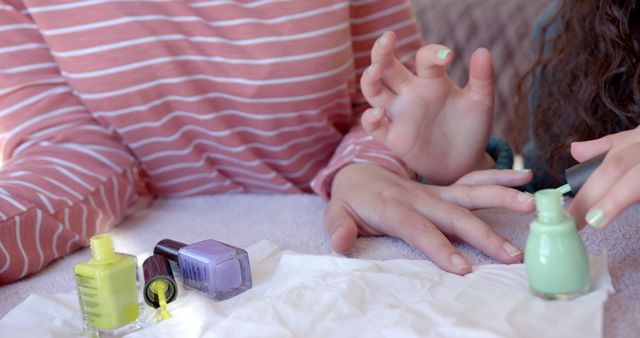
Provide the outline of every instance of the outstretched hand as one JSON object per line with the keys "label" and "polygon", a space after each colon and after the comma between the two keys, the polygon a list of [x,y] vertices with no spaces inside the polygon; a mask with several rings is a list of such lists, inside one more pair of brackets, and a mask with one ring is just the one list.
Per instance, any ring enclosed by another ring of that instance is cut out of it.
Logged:
{"label": "outstretched hand", "polygon": [[532,196],[507,187],[522,185],[531,180],[531,172],[521,172],[510,170],[489,170],[472,172],[458,180],[453,186],[443,186],[425,185],[399,176],[385,169],[372,164],[350,164],[337,172],[332,185],[332,192],[325,216],[325,225],[331,235],[331,246],[338,252],[346,252],[351,248],[358,235],[367,236],[390,235],[404,240],[418,249],[444,270],[461,275],[471,272],[471,266],[450,242],[449,237],[457,238],[469,243],[500,262],[514,263],[522,261],[522,251],[499,235],[487,224],[473,214],[470,210],[485,208],[501,207],[525,213],[532,212],[535,208]]}
{"label": "outstretched hand", "polygon": [[460,88],[453,83],[446,73],[446,66],[453,61],[453,54],[450,49],[440,45],[428,45],[421,48],[416,54],[416,75],[407,69],[394,55],[397,36],[392,32],[386,32],[376,41],[371,54],[372,63],[360,80],[364,96],[373,107],[363,114],[362,123],[365,130],[399,156],[416,172],[436,184],[450,184],[466,173],[478,168],[485,158],[484,150],[488,140],[493,115],[494,97],[494,73],[490,53],[485,49],[479,49],[471,56],[469,81],[465,88]]}

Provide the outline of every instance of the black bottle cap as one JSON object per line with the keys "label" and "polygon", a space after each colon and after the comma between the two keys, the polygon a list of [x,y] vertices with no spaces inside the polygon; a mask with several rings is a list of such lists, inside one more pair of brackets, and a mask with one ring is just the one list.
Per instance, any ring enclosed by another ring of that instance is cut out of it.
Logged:
{"label": "black bottle cap", "polygon": [[187,245],[183,243],[168,239],[163,239],[157,243],[154,249],[154,255],[163,255],[168,259],[177,262],[178,260],[178,254],[179,250]]}
{"label": "black bottle cap", "polygon": [[159,308],[159,300],[157,295],[151,288],[152,283],[158,279],[162,279],[166,281],[168,286],[165,292],[165,296],[168,303],[172,302],[177,296],[177,285],[168,261],[165,256],[159,255],[154,255],[149,257],[144,261],[142,266],[143,270],[145,283],[143,291],[145,302],[149,305],[155,308]]}
{"label": "black bottle cap", "polygon": [[570,168],[565,171],[565,176],[573,194],[577,194],[585,182],[602,162],[607,154],[603,153],[589,160],[585,161]]}

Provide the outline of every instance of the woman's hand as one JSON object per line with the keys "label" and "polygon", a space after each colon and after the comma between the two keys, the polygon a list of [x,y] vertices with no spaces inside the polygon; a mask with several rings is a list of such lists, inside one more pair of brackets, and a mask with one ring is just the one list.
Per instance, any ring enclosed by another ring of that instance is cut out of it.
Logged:
{"label": "woman's hand", "polygon": [[471,272],[471,266],[454,247],[447,237],[455,237],[467,242],[499,261],[505,263],[516,263],[522,261],[522,251],[508,242],[484,222],[471,213],[469,209],[503,207],[522,212],[532,212],[535,208],[532,196],[506,187],[526,184],[531,178],[531,173],[506,170],[490,170],[473,172],[461,178],[456,184],[449,186],[424,185],[399,176],[383,168],[370,164],[350,164],[339,171],[334,179],[331,198],[325,216],[325,224],[331,236],[332,247],[338,252],[348,252],[358,235],[369,236],[390,235],[404,240],[421,251],[444,270],[461,275]]}
{"label": "woman's hand", "polygon": [[372,63],[361,79],[361,88],[366,99],[373,107],[364,113],[361,121],[365,130],[400,157],[417,173],[437,184],[451,184],[464,174],[482,167],[483,161],[487,159],[484,152],[489,136],[493,116],[494,96],[494,72],[490,53],[485,49],[479,49],[472,56],[470,62],[469,83],[461,89],[448,78],[445,67],[453,61],[452,50],[440,45],[423,46],[416,54],[416,75],[407,69],[394,55],[396,36],[393,32],[385,32],[372,49]]}
{"label": "woman's hand", "polygon": [[595,140],[572,143],[571,152],[574,158],[581,162],[608,151],[607,155],[602,163],[589,178],[578,193],[568,211],[576,220],[580,229],[587,223],[597,228],[606,226],[628,207],[640,201],[640,127],[634,129],[606,136]]}

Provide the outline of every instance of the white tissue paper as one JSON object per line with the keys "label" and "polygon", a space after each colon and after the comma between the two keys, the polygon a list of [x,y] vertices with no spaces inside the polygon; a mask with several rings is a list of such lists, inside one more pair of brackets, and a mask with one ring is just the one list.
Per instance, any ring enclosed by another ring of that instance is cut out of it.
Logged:
{"label": "white tissue paper", "polygon": [[[418,260],[371,261],[333,256],[309,255],[280,250],[275,244],[263,241],[248,248],[252,271],[253,288],[229,300],[215,302],[193,291],[180,289],[177,300],[168,305],[173,317],[158,323],[151,320],[149,326],[126,337],[395,337],[602,337],[603,303],[613,289],[607,269],[606,253],[591,259],[592,292],[571,301],[546,301],[530,294],[523,265],[479,265],[466,277],[446,273],[430,262]],[[75,292],[51,295],[32,295],[6,315],[0,322],[0,337],[83,337],[81,316]]]}

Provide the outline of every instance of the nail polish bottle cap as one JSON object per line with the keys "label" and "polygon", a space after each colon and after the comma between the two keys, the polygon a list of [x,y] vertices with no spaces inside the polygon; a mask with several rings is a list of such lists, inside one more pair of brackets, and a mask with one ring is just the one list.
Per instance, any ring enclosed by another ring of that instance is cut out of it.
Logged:
{"label": "nail polish bottle cap", "polygon": [[571,188],[571,190],[575,195],[580,190],[582,186],[603,161],[607,153],[603,153],[593,158],[578,164],[566,170],[565,174],[567,182]]}
{"label": "nail polish bottle cap", "polygon": [[178,260],[178,256],[179,250],[188,245],[183,243],[168,239],[163,239],[157,243],[154,249],[154,255],[163,255],[168,259],[177,262]]}
{"label": "nail polish bottle cap", "polygon": [[157,309],[160,305],[158,296],[151,286],[152,286],[153,282],[159,280],[165,280],[167,286],[165,292],[167,303],[172,302],[177,296],[177,285],[168,261],[165,256],[159,255],[152,255],[144,261],[142,266],[143,270],[145,283],[144,290],[144,298],[147,304]]}

